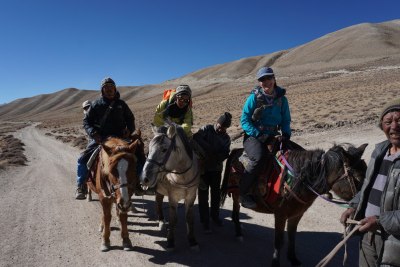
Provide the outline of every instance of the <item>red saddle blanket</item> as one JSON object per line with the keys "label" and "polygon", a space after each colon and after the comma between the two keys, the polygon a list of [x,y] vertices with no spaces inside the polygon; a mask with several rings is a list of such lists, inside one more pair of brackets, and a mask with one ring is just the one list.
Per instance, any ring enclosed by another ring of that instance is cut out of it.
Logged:
{"label": "red saddle blanket", "polygon": [[[283,167],[284,163],[282,157],[278,151],[278,153],[275,160],[274,156],[269,157],[266,166],[258,178],[258,184],[257,182],[258,192],[256,195],[261,195],[264,201],[268,204],[272,204],[276,202],[278,198],[282,195],[283,189],[284,179],[286,175],[286,168],[281,168],[276,159],[280,162]],[[239,183],[245,169],[241,161],[238,159],[232,161],[230,168],[230,173],[228,183],[228,194],[235,193],[239,193]],[[255,186],[252,190],[257,190]]]}

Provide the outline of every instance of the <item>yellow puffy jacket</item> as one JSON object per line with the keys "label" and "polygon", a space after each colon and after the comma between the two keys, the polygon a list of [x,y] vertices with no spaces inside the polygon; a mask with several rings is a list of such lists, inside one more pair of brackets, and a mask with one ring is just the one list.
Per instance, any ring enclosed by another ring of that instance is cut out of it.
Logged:
{"label": "yellow puffy jacket", "polygon": [[190,105],[187,108],[186,112],[179,117],[172,117],[167,114],[168,112],[167,107],[172,104],[174,104],[174,97],[175,93],[171,93],[170,97],[166,100],[162,100],[158,106],[157,105],[156,111],[154,117],[153,124],[158,127],[164,125],[167,118],[172,121],[180,125],[182,125],[181,126],[188,137],[191,137],[192,135],[191,129],[193,124],[193,116],[192,109]]}

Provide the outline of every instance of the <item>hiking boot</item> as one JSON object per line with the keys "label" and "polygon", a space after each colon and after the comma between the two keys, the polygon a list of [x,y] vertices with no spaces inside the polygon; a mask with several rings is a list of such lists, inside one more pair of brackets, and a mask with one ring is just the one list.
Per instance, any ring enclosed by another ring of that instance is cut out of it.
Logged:
{"label": "hiking boot", "polygon": [[85,186],[78,186],[76,190],[75,197],[77,199],[86,199],[86,191],[84,187]]}
{"label": "hiking boot", "polygon": [[240,196],[240,202],[242,206],[246,208],[253,209],[257,207],[257,203],[255,202],[253,197],[252,196],[247,194],[247,195]]}

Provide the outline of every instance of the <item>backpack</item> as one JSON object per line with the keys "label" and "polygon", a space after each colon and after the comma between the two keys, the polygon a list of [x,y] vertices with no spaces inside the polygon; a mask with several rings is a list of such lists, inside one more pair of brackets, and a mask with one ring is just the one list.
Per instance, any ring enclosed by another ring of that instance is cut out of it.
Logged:
{"label": "backpack", "polygon": [[172,93],[176,92],[176,89],[165,89],[163,93],[162,101],[163,100],[168,100],[169,102],[169,99]]}

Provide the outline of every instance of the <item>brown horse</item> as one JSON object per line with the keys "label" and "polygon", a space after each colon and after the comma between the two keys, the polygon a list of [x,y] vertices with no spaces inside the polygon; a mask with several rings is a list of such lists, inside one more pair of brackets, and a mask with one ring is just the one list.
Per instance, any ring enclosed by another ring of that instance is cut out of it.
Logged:
{"label": "brown horse", "polygon": [[136,170],[137,159],[135,155],[135,150],[142,144],[140,138],[140,132],[134,141],[130,143],[122,139],[113,137],[109,138],[101,145],[101,149],[95,165],[94,177],[88,181],[88,187],[93,191],[98,194],[101,205],[103,210],[103,214],[99,230],[102,231],[102,238],[101,251],[108,251],[110,248],[110,235],[111,209],[114,202],[116,205],[116,212],[120,222],[121,228],[122,245],[124,250],[128,251],[132,249],[132,245],[129,236],[127,226],[127,212],[131,207],[131,197],[138,181]]}
{"label": "brown horse", "polygon": [[[312,204],[318,195],[328,193],[337,182],[347,181],[356,180],[362,181],[366,170],[366,164],[361,158],[367,144],[365,144],[357,148],[351,146],[346,150],[343,146],[335,145],[326,152],[322,150],[299,151],[293,150],[286,154],[285,158],[289,166],[291,166],[292,182],[291,189],[287,186],[281,186],[274,202],[267,203],[264,192],[270,192],[270,189],[259,190],[263,186],[257,185],[253,186],[254,193],[257,197],[257,206],[254,210],[258,212],[267,213],[273,213],[275,216],[275,235],[273,259],[271,266],[280,266],[280,251],[283,245],[285,225],[287,221],[288,242],[288,258],[293,266],[300,266],[301,262],[297,258],[295,251],[295,238],[298,224],[304,213]],[[240,211],[238,184],[237,178],[238,174],[237,170],[244,167],[239,160],[239,156],[243,153],[243,149],[237,149],[232,151],[227,161],[221,192],[221,204],[222,206],[226,198],[227,194],[231,194],[233,199],[233,206],[232,219],[235,225],[236,235],[241,240],[242,234],[239,218],[239,209]],[[281,169],[275,160],[274,156],[271,154],[266,165],[279,173]],[[350,186],[346,188],[343,183],[337,193],[338,196],[351,194]]]}

